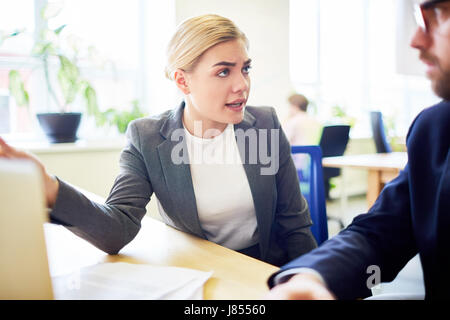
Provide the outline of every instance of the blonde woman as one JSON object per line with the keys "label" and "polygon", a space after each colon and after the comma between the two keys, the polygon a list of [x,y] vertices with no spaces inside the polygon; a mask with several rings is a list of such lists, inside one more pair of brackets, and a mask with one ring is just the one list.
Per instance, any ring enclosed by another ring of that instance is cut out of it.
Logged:
{"label": "blonde woman", "polygon": [[146,212],[145,208],[152,195],[156,195],[162,218],[168,225],[275,265],[281,265],[317,246],[310,230],[311,222],[308,207],[300,192],[295,169],[290,154],[290,148],[273,108],[246,106],[250,90],[250,76],[251,60],[248,54],[248,40],[232,21],[217,15],[204,15],[186,20],[179,26],[168,47],[167,77],[173,80],[184,96],[181,105],[156,117],[143,118],[131,123],[127,130],[128,146],[121,152],[120,165],[121,171],[114,184],[105,204],[94,203],[60,179],[47,173],[43,165],[32,156],[14,149],[2,141],[0,155],[4,157],[32,157],[41,168],[46,182],[46,195],[52,222],[62,224],[78,235],[109,254],[115,254],[135,237],[140,228],[140,222]]}

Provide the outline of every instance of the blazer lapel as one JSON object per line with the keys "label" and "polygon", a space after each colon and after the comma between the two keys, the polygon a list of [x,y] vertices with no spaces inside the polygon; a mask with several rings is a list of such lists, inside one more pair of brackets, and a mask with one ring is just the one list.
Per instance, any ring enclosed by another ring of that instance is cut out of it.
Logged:
{"label": "blazer lapel", "polygon": [[237,140],[240,154],[252,194],[256,215],[258,226],[258,231],[260,239],[259,243],[261,252],[262,259],[264,259],[269,249],[269,245],[271,230],[274,218],[274,210],[273,206],[274,196],[274,191],[273,187],[275,183],[273,175],[261,175],[261,165],[259,159],[259,155],[256,155],[256,164],[251,161],[252,157],[248,154],[252,150],[259,151],[259,131],[254,125],[256,120],[250,113],[246,112],[243,121],[240,123],[235,125],[235,133],[238,129],[248,132],[247,130],[255,130],[256,136],[256,142],[249,139],[251,143],[257,143],[257,148],[252,148],[246,143],[240,146],[239,139]]}
{"label": "blazer lapel", "polygon": [[[159,157],[172,206],[171,213],[167,212],[170,217],[178,226],[182,226],[185,230],[198,236],[206,239],[201,227],[198,215],[189,162],[182,159],[188,159],[187,148],[182,121],[182,116],[184,108],[184,101],[166,121],[161,128],[160,133],[166,140],[157,147]],[[172,142],[172,138],[177,139]]]}
{"label": "blazer lapel", "polygon": [[[173,206],[171,212],[167,212],[176,225],[181,226],[187,231],[200,237],[206,239],[200,224],[191,174],[190,167],[188,160],[187,148],[182,121],[184,106],[184,101],[166,121],[159,132],[166,140],[157,147],[165,180]],[[275,177],[271,175],[262,175],[258,155],[256,163],[250,162],[249,153],[252,149],[246,144],[242,147],[238,145],[240,154],[253,198],[258,226],[261,253],[263,260],[268,251],[271,231],[274,218],[274,191]],[[254,126],[256,119],[247,111],[242,122],[234,126],[235,131],[240,129],[245,132],[250,129],[256,132],[256,142],[259,146],[259,130]],[[172,154],[175,149],[175,156],[181,156],[174,162]],[[184,163],[178,163],[181,157],[186,157]],[[187,154],[177,153],[181,150]],[[175,137],[175,141],[170,140]]]}

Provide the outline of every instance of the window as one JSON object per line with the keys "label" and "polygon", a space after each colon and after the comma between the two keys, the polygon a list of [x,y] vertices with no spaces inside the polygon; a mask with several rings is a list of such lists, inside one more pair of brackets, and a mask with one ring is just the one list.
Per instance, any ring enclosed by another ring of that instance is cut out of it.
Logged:
{"label": "window", "polygon": [[21,132],[30,130],[30,118],[24,110],[11,107],[14,102],[9,98],[8,83],[9,85],[8,74],[10,69],[14,68],[18,68],[24,79],[28,79],[33,66],[26,58],[32,47],[33,40],[31,36],[12,38],[4,41],[7,35],[11,34],[17,30],[26,30],[33,35],[35,22],[34,15],[34,5],[33,1],[25,0],[18,1],[1,1],[0,4],[0,134],[8,133],[12,131]]}
{"label": "window", "polygon": [[[66,25],[64,32],[72,37],[70,42],[74,46],[79,47],[80,55],[84,58],[90,56],[91,60],[85,63],[84,73],[93,83],[98,94],[99,104],[102,108],[113,107],[122,108],[138,97],[136,80],[139,76],[138,66],[139,62],[139,0],[118,1],[98,0],[94,1],[88,0],[78,0],[76,1],[65,1],[63,8],[57,16],[49,21],[49,28],[53,30],[62,25]],[[55,5],[60,4],[56,1]]]}
{"label": "window", "polygon": [[[439,100],[432,92],[428,80],[423,76],[401,74],[397,72],[396,53],[399,49],[398,32],[396,28],[404,22],[400,18],[413,20],[413,16],[403,15],[405,7],[398,6],[401,1],[389,0],[290,0],[290,41],[291,77],[295,90],[308,96],[316,105],[317,116],[325,123],[333,121],[332,106],[339,106],[356,121],[351,133],[353,137],[367,137],[371,135],[369,117],[369,110],[381,110],[386,120],[395,119],[395,135],[405,136],[409,125],[420,110],[433,104]],[[403,6],[410,6],[410,1],[402,1]]]}
{"label": "window", "polygon": [[[164,72],[166,45],[175,27],[174,1],[119,0],[113,1],[99,0],[58,1],[54,0],[6,0],[0,2],[0,36],[9,34],[18,29],[26,31],[18,37],[12,37],[0,44],[0,115],[7,115],[10,121],[0,121],[0,133],[10,133],[14,134],[27,133],[31,136],[41,133],[34,112],[56,111],[54,102],[47,93],[43,74],[39,62],[30,56],[34,41],[46,26],[40,11],[46,6],[50,7],[49,12],[59,12],[56,16],[48,20],[48,27],[53,30],[63,25],[67,25],[63,30],[65,42],[61,45],[76,47],[79,58],[80,71],[83,77],[90,81],[96,91],[100,109],[105,110],[109,108],[124,109],[130,108],[133,100],[138,100],[141,106],[147,114],[154,114],[173,107],[178,101],[174,85],[164,78]],[[13,98],[9,98],[8,87],[8,74],[10,69],[20,69],[26,87],[30,93],[30,109],[17,107]],[[84,116],[79,133],[80,137],[99,137],[111,132],[96,128],[93,119]],[[84,111],[84,103],[81,99],[73,104],[71,111]],[[56,62],[50,62],[50,67],[55,68]],[[57,87],[56,78],[51,79]]]}

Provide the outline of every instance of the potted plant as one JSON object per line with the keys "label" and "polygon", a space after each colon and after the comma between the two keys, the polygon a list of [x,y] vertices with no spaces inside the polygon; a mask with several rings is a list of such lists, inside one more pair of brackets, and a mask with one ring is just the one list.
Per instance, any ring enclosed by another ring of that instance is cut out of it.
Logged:
{"label": "potted plant", "polygon": [[[47,27],[42,33],[40,38],[35,42],[31,54],[38,59],[44,72],[45,82],[49,96],[58,109],[57,112],[38,113],[37,118],[49,141],[53,143],[66,142],[74,142],[77,138],[76,134],[79,126],[82,114],[78,112],[70,112],[70,108],[78,96],[83,98],[88,116],[94,116],[97,126],[109,125],[117,127],[119,133],[124,133],[129,122],[144,115],[140,108],[137,100],[132,101],[131,111],[120,111],[114,108],[110,108],[103,112],[99,110],[96,93],[92,85],[82,77],[78,65],[79,60],[77,47],[72,46],[71,50],[63,49],[61,36],[66,28],[65,23],[57,28],[52,30]],[[9,74],[9,86],[10,94],[15,98],[17,106],[28,106],[30,97],[18,70],[11,70]],[[52,10],[47,6],[42,10],[41,15],[45,22],[58,15],[60,10]],[[0,39],[0,43],[6,39],[20,35],[24,31],[16,31]],[[57,65],[56,83],[52,82],[52,76],[54,71],[53,64]]]}
{"label": "potted plant", "polygon": [[356,118],[348,115],[346,109],[338,105],[334,105],[332,108],[332,117],[337,120],[341,123],[343,124],[347,124],[351,127],[355,127],[354,126],[356,122]]}
{"label": "potted plant", "polygon": [[[74,142],[77,138],[77,132],[80,122],[82,114],[79,112],[70,112],[70,107],[78,96],[82,96],[85,101],[88,115],[96,115],[100,114],[98,107],[95,90],[87,80],[82,78],[77,62],[78,62],[77,51],[74,47],[71,53],[63,51],[61,44],[61,35],[64,31],[66,25],[63,25],[53,30],[46,28],[41,34],[40,38],[35,41],[32,51],[32,55],[38,59],[43,70],[46,85],[49,96],[54,104],[58,108],[57,112],[52,112],[38,113],[37,118],[43,130],[51,143],[69,142]],[[19,72],[16,70],[11,70],[9,74],[9,87],[11,95],[15,98],[17,105],[22,106],[28,106],[29,102],[29,95],[25,88]],[[57,63],[57,86],[52,82],[51,73],[54,69],[49,65]],[[58,12],[49,17],[45,7],[42,11],[42,17],[47,23],[50,18],[57,16]],[[11,34],[10,37],[17,36],[23,32],[18,31]],[[57,95],[56,86],[60,89]]]}
{"label": "potted plant", "polygon": [[138,100],[134,100],[131,102],[132,106],[131,111],[124,110],[120,111],[115,108],[110,108],[103,112],[98,112],[96,115],[96,121],[97,125],[101,126],[102,125],[107,124],[111,126],[116,126],[119,133],[125,133],[128,125],[132,120],[146,116],[141,110]]}

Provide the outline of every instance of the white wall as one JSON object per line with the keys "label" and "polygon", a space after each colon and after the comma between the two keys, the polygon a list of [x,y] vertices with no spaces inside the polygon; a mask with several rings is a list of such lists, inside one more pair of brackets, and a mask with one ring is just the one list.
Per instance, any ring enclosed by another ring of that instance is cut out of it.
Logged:
{"label": "white wall", "polygon": [[87,150],[73,148],[73,150],[63,151],[54,151],[59,147],[49,147],[48,150],[30,150],[42,161],[48,172],[67,182],[104,198],[108,196],[115,179],[119,173],[119,159],[122,146],[118,146],[113,148],[102,148]]}
{"label": "white wall", "polygon": [[398,0],[396,3],[396,19],[397,23],[396,28],[396,68],[398,73],[408,75],[423,76],[425,73],[425,66],[419,59],[418,53],[416,49],[411,48],[410,43],[413,36],[416,30],[417,26],[416,22],[414,20],[414,10],[410,0]]}
{"label": "white wall", "polygon": [[248,104],[256,106],[261,105],[268,105],[276,108],[280,119],[287,110],[287,98],[293,89],[289,77],[289,0],[194,0],[176,0],[176,20],[177,24],[190,17],[208,13],[218,14],[233,20],[248,37],[250,44],[249,54],[252,61],[251,77],[252,85]]}

